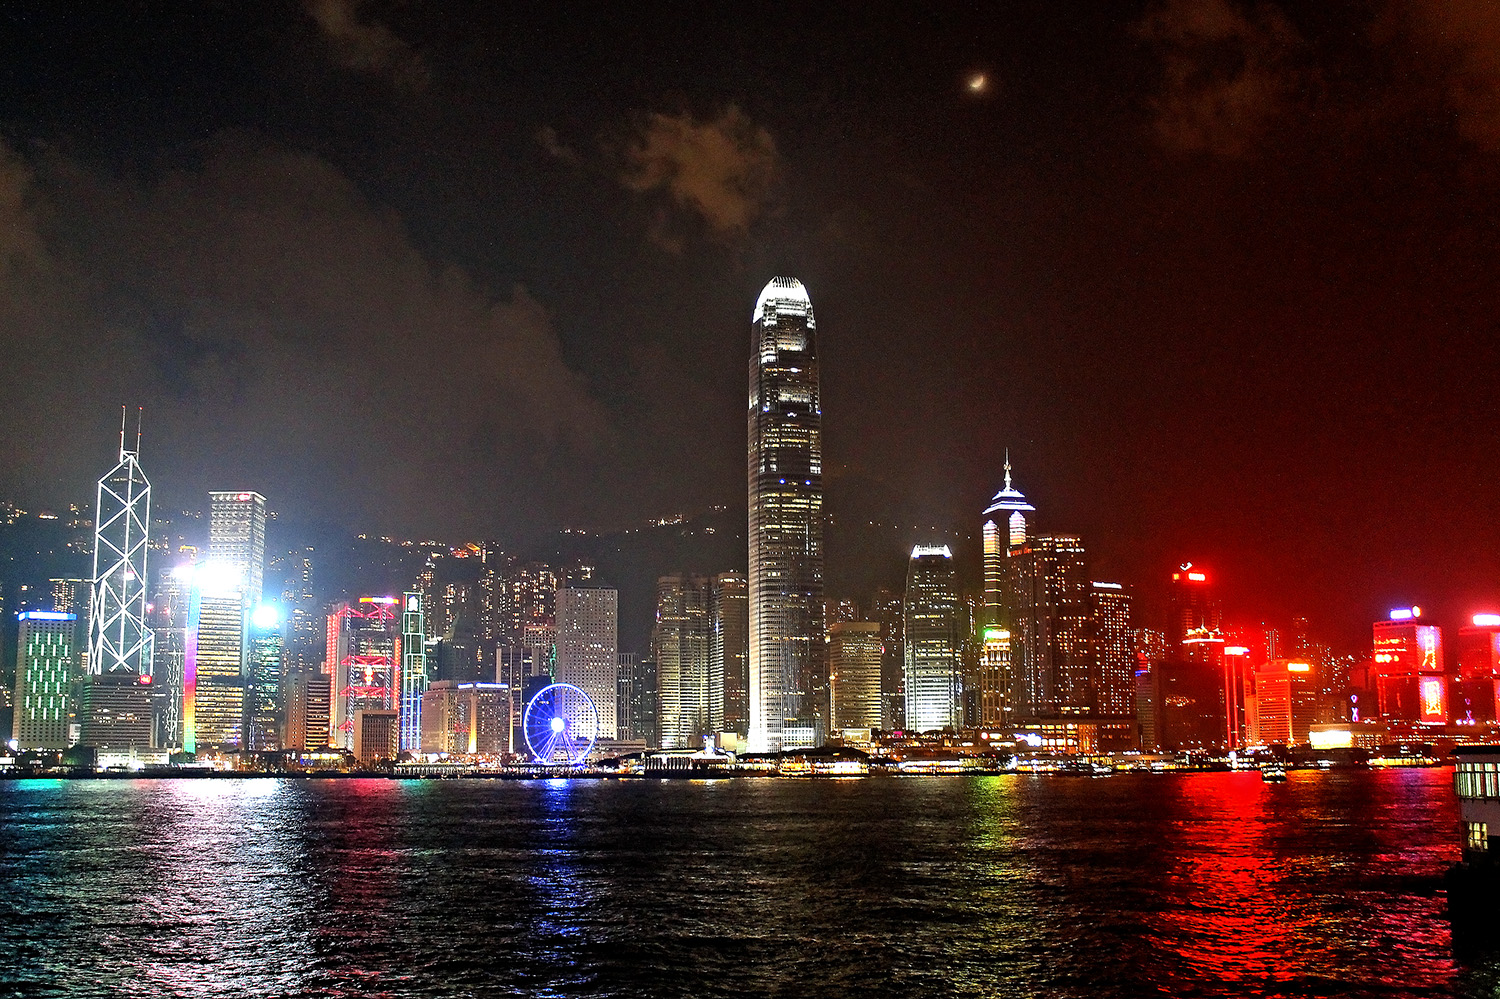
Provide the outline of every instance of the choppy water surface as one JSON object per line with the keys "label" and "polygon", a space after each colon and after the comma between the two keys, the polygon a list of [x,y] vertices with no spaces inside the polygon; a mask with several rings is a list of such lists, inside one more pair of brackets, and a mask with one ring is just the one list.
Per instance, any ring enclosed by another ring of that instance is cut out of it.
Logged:
{"label": "choppy water surface", "polygon": [[0,782],[0,995],[367,996],[1145,996],[1494,995],[1496,970],[1453,961],[1439,878],[1457,854],[1450,770],[1293,774],[1286,785],[1265,785],[1253,774],[1039,778],[889,778],[846,781],[599,782],[178,780]]}

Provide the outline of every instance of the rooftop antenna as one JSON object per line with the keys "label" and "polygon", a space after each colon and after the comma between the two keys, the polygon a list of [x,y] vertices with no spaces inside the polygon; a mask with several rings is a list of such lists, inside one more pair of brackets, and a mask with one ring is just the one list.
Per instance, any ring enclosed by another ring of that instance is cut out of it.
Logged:
{"label": "rooftop antenna", "polygon": [[122,404],[121,430],[120,433],[120,454],[122,461],[125,454],[126,411],[126,406]]}
{"label": "rooftop antenna", "polygon": [[139,455],[141,448],[142,427],[143,417],[143,407],[138,407],[137,445],[136,454]]}
{"label": "rooftop antenna", "polygon": [[1011,466],[1008,453],[1008,446],[1005,452],[1005,489],[1009,491],[1012,487],[1011,478]]}

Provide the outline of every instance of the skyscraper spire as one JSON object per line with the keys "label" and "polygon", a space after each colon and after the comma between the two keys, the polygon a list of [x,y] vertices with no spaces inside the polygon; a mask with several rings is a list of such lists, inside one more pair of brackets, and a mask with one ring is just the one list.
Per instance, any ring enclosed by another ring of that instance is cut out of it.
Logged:
{"label": "skyscraper spire", "polygon": [[89,670],[93,673],[124,673],[150,675],[154,643],[152,631],[146,627],[146,566],[150,512],[150,485],[137,461],[137,454],[125,449],[126,409],[123,405],[119,463],[98,482],[94,555],[93,592],[90,608]]}
{"label": "skyscraper spire", "polygon": [[1011,465],[1007,448],[1005,452],[1004,471],[1004,486],[992,499],[990,505],[985,509],[982,534],[986,624],[1003,624],[1000,606],[1001,579],[1006,552],[1015,550],[1025,543],[1027,536],[1027,514],[1036,510],[1013,485]]}

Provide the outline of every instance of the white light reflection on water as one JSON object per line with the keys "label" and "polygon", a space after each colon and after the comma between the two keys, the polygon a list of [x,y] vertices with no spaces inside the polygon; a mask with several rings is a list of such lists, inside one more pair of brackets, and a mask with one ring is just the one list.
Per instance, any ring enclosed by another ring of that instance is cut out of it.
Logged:
{"label": "white light reflection on water", "polygon": [[298,991],[312,956],[310,924],[311,885],[302,875],[301,842],[295,834],[303,786],[267,778],[215,779],[146,782],[149,840],[142,844],[152,870],[139,900],[141,920],[154,928],[147,945],[131,963],[136,984],[147,993],[211,996],[233,990],[263,995]]}

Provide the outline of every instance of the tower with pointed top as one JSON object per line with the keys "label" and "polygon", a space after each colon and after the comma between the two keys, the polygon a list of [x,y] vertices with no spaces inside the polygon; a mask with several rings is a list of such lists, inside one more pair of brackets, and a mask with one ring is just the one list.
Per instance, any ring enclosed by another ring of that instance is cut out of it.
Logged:
{"label": "tower with pointed top", "polygon": [[89,644],[89,673],[151,675],[154,637],[146,624],[146,566],[150,512],[150,485],[138,462],[141,438],[139,417],[135,450],[126,448],[125,411],[123,406],[118,464],[98,482],[94,554],[93,591],[90,603]]}
{"label": "tower with pointed top", "polygon": [[1025,496],[1013,487],[1010,461],[1007,450],[1004,467],[1004,486],[994,497],[984,512],[985,520],[982,531],[985,609],[985,624],[993,626],[1001,623],[1001,605],[1004,568],[1007,553],[1022,546],[1026,542],[1028,526],[1026,514],[1035,512],[1034,506],[1027,502]]}
{"label": "tower with pointed top", "polygon": [[771,752],[815,744],[828,712],[826,671],[823,658],[823,507],[820,397],[815,318],[806,288],[795,278],[775,277],[761,291],[752,316],[752,356],[749,367],[748,466],[749,748],[755,752]]}

